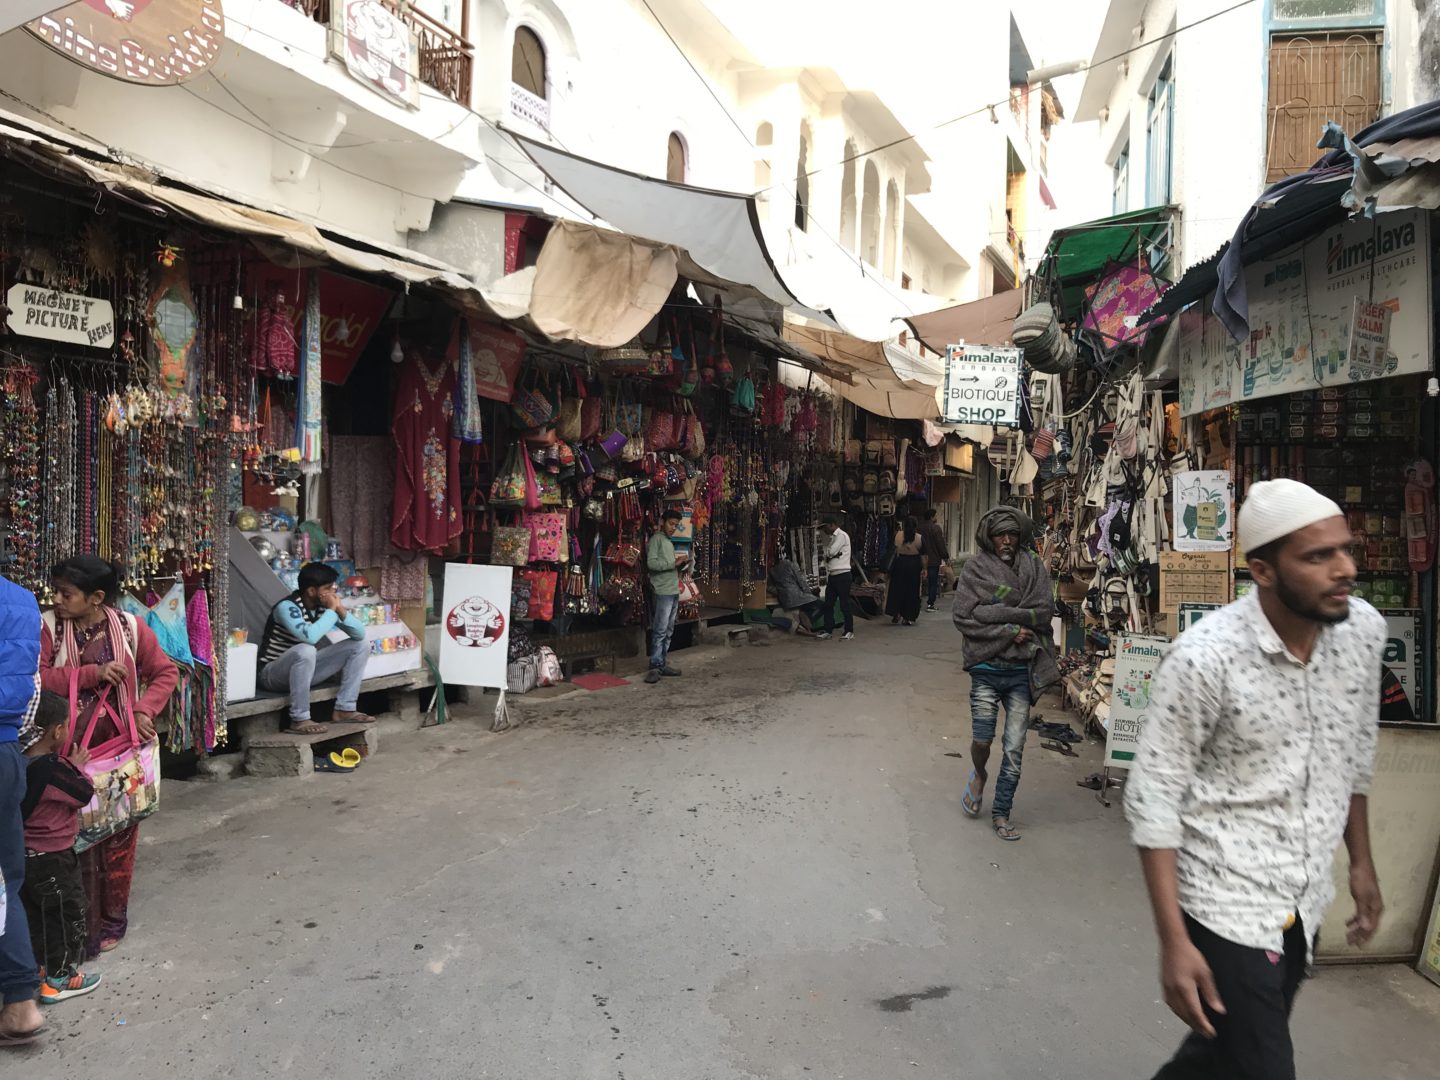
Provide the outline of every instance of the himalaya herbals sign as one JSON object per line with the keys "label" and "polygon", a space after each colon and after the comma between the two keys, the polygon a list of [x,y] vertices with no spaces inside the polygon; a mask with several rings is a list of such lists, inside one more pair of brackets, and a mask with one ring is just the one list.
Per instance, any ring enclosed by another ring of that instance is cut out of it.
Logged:
{"label": "himalaya herbals sign", "polygon": [[[1250,332],[1244,341],[1235,343],[1209,311],[1213,293],[1180,319],[1180,405],[1184,416],[1231,404],[1309,389],[1430,371],[1431,301],[1428,216],[1420,211],[1400,211],[1350,219],[1277,258],[1260,260],[1246,269]],[[1379,317],[1377,308],[1386,309],[1388,318]]]}
{"label": "himalaya herbals sign", "polygon": [[947,350],[947,366],[942,415],[946,422],[1007,427],[1018,426],[1019,387],[1021,352],[1018,348],[950,345]]}
{"label": "himalaya herbals sign", "polygon": [[7,291],[8,327],[13,333],[46,340],[97,348],[109,348],[115,341],[112,304],[106,300],[23,284],[16,284]]}
{"label": "himalaya herbals sign", "polygon": [[1149,709],[1154,678],[1169,644],[1165,639],[1121,634],[1116,654],[1104,767],[1132,767],[1138,748],[1140,736]]}

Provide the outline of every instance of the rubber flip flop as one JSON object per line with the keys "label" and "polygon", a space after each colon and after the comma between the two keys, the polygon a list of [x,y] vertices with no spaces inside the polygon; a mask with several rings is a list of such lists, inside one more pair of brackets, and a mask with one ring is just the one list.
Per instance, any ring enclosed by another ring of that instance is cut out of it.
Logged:
{"label": "rubber flip flop", "polygon": [[336,755],[332,754],[327,756],[318,756],[314,758],[314,771],[345,774],[353,773],[353,769],[345,767],[332,760]]}
{"label": "rubber flip flop", "polygon": [[962,811],[967,816],[973,819],[979,816],[983,802],[983,793],[979,798],[972,801],[970,792],[974,781],[977,777],[976,771],[972,770],[966,784],[962,797]]}
{"label": "rubber flip flop", "polygon": [[299,724],[289,724],[285,729],[286,733],[303,735],[318,734],[323,734],[329,729],[324,725],[312,721]]}
{"label": "rubber flip flop", "polygon": [[336,723],[345,723],[363,725],[372,724],[376,722],[376,718],[367,714],[357,712],[343,716],[337,715],[332,715],[332,720]]}
{"label": "rubber flip flop", "polygon": [[1012,826],[1008,825],[992,824],[995,834],[1001,839],[1005,841],[1019,841],[1022,837]]}
{"label": "rubber flip flop", "polygon": [[328,755],[331,763],[342,770],[348,772],[353,771],[359,764],[357,753],[357,760],[352,764],[341,752],[332,752]]}
{"label": "rubber flip flop", "polygon": [[339,752],[341,763],[351,768],[358,767],[361,763],[363,759],[361,754],[353,747],[346,747]]}
{"label": "rubber flip flop", "polygon": [[0,1048],[9,1047],[18,1047],[33,1044],[47,1031],[46,1026],[42,1025],[28,1032],[12,1034],[0,1033]]}

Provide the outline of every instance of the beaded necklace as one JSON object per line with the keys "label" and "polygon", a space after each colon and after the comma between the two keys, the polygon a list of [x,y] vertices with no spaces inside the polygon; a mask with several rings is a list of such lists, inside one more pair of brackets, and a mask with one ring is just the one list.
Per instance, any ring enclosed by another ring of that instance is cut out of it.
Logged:
{"label": "beaded necklace", "polygon": [[16,559],[9,573],[16,582],[34,590],[42,586],[39,546],[42,499],[40,476],[41,455],[39,414],[32,388],[38,376],[33,366],[24,365],[9,370],[4,383],[4,450],[9,480],[8,541]]}

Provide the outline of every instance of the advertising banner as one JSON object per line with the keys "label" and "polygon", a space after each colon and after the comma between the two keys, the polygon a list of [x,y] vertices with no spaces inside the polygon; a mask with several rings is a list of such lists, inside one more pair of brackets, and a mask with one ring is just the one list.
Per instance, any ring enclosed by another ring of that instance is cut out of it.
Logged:
{"label": "advertising banner", "polygon": [[443,594],[439,668],[441,679],[448,684],[504,689],[507,685],[507,672],[513,567],[451,564],[446,566]]}
{"label": "advertising banner", "polygon": [[947,350],[947,359],[943,417],[947,423],[977,424],[1004,427],[1018,427],[1019,390],[1021,350],[1017,348],[950,345]]}
{"label": "advertising banner", "polygon": [[1210,313],[1211,293],[1180,318],[1180,399],[1182,415],[1193,415],[1219,406],[1299,391],[1430,370],[1431,296],[1428,215],[1416,209],[1354,218],[1320,234],[1280,257],[1258,260],[1246,268],[1250,334],[1243,342],[1236,343]]}
{"label": "advertising banner", "polygon": [[113,307],[110,301],[24,284],[14,284],[6,293],[6,305],[8,309],[7,325],[10,331],[23,336],[102,349],[109,348],[115,341]]}
{"label": "advertising banner", "polygon": [[481,397],[508,403],[514,395],[515,385],[526,351],[524,339],[517,333],[505,327],[470,319],[469,323],[472,361],[477,392]]}
{"label": "advertising banner", "polygon": [[1165,639],[1121,634],[1117,649],[1106,744],[1105,767],[1130,767],[1134,760],[1143,726],[1149,707],[1154,676],[1169,645]]}
{"label": "advertising banner", "polygon": [[51,11],[27,23],[27,31],[77,64],[122,81],[151,86],[175,85],[196,77],[213,64],[225,42],[225,23],[222,0],[76,0],[68,5],[56,0]]}
{"label": "advertising banner", "polygon": [[1230,551],[1234,541],[1234,515],[1231,475],[1225,471],[1194,471],[1181,473],[1172,477],[1174,521],[1175,525],[1174,548],[1178,551]]}
{"label": "advertising banner", "polygon": [[[331,271],[319,270],[317,276],[320,293],[321,323],[322,375],[324,382],[342,386],[347,380],[385,315],[395,295],[393,291]],[[250,272],[250,291],[257,306],[277,305],[287,314],[294,326],[298,341],[305,304],[305,272],[266,263],[253,266]]]}

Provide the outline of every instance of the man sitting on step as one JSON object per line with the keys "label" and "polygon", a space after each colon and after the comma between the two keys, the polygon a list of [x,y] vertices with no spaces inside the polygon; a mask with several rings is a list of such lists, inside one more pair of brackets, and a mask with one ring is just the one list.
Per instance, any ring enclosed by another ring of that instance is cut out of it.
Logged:
{"label": "man sitting on step", "polygon": [[[297,590],[274,606],[267,622],[260,651],[258,681],[267,690],[290,693],[288,732],[319,735],[328,729],[310,719],[310,688],[339,673],[340,685],[333,714],[334,722],[373,724],[373,718],[357,710],[357,701],[369,653],[363,625],[346,611],[336,592],[337,571],[325,564],[312,562],[300,569]],[[330,642],[327,636],[338,628],[349,640]]]}

